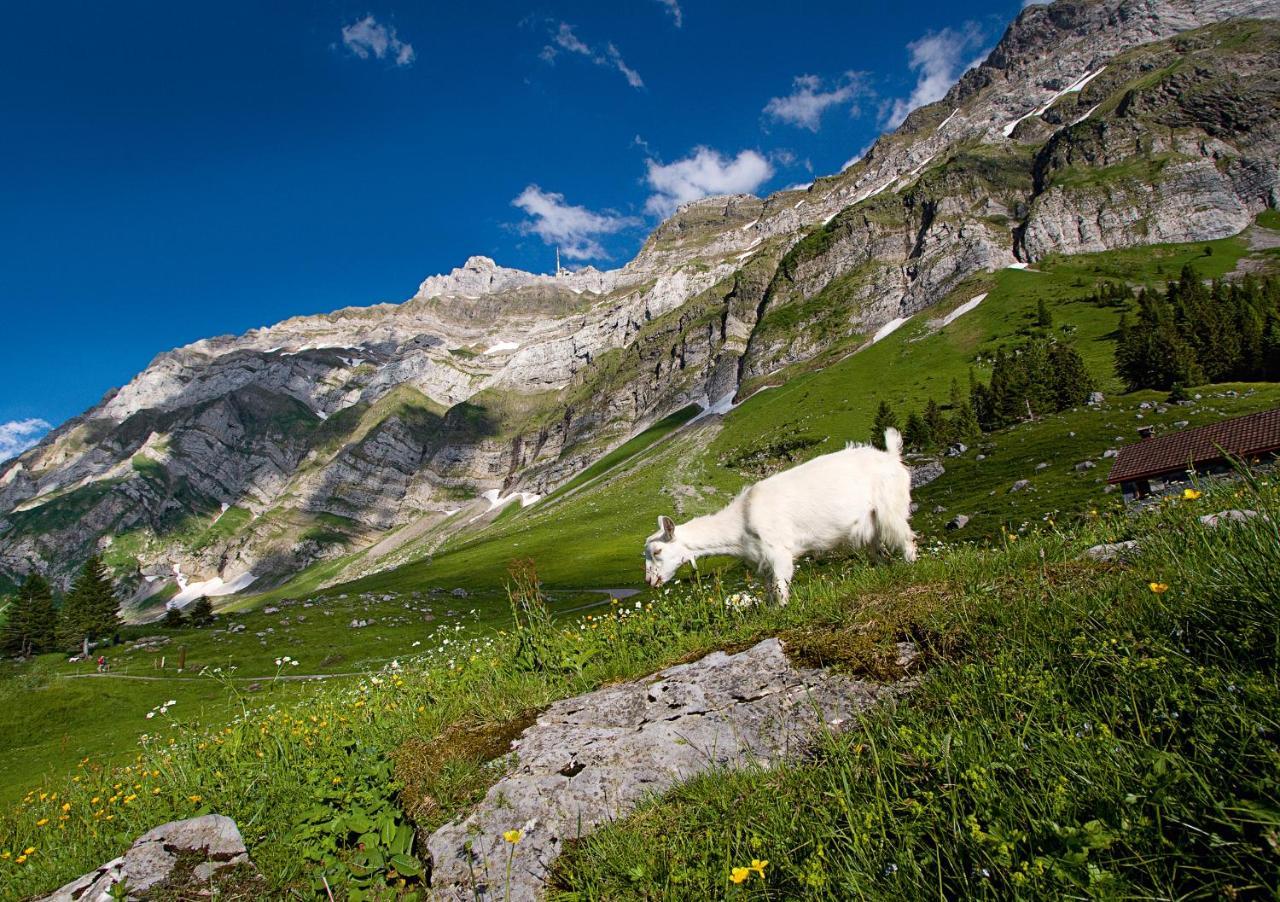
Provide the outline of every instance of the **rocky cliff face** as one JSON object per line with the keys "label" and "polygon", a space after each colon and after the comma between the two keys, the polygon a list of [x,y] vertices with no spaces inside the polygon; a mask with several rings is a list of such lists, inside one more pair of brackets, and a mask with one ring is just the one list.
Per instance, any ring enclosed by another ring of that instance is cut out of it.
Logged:
{"label": "rocky cliff face", "polygon": [[970,276],[1041,256],[1158,242],[1212,239],[1239,232],[1261,208],[1280,204],[1280,30],[1276,0],[1063,0],[1024,10],[986,61],[963,77],[942,101],[916,111],[845,172],[766,198],[720,196],[689,204],[656,229],[635,259],[619,270],[534,275],[475,256],[450,274],[427,278],[410,300],[290,320],[240,336],[209,339],[160,355],[137,378],[0,470],[0,572],[14,578],[38,568],[64,580],[95,547],[144,594],[171,585],[261,585],[311,562],[375,542],[392,528],[444,522],[464,505],[483,512],[482,492],[545,492],[638,429],[687,403],[708,403],[786,374],[790,366],[856,350],[881,326],[939,302]]}

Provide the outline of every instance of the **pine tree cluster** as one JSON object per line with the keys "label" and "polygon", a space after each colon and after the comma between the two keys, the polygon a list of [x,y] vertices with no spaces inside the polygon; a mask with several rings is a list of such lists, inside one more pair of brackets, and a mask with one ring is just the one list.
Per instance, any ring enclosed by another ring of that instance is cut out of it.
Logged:
{"label": "pine tree cluster", "polygon": [[[1056,342],[1043,335],[1037,335],[1012,351],[1000,350],[996,352],[990,384],[984,384],[970,371],[968,396],[963,394],[958,383],[953,379],[946,406],[930,398],[923,411],[910,411],[902,428],[904,445],[911,450],[922,451],[975,440],[985,431],[991,431],[1033,417],[1070,408],[1085,403],[1095,387],[1081,357],[1071,346]],[[898,425],[898,416],[885,401],[880,401],[871,435],[873,444],[882,448],[884,428]],[[1047,311],[1041,310],[1037,316],[1038,323],[1052,322]]]}
{"label": "pine tree cluster", "polygon": [[[1206,382],[1280,380],[1280,279],[1270,277],[1260,280],[1250,275],[1237,282],[1216,281],[1207,285],[1188,267],[1184,268],[1178,281],[1169,283],[1163,293],[1143,290],[1137,297],[1137,311],[1133,322],[1123,313],[1118,328],[1115,369],[1131,391],[1146,388],[1163,390],[1198,385]],[[1120,293],[1117,289],[1109,289],[1109,296]]]}
{"label": "pine tree cluster", "polygon": [[82,648],[86,643],[116,637],[122,624],[118,614],[119,600],[109,573],[101,558],[95,555],[87,561],[64,597],[60,609],[55,603],[53,589],[41,575],[33,574],[26,579],[8,606],[3,627],[0,631],[0,650],[25,656],[49,651]]}

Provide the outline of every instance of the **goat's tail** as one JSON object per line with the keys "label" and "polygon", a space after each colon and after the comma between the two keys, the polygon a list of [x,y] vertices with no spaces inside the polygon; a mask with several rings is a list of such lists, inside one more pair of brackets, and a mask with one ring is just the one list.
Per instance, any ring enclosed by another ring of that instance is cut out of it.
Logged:
{"label": "goat's tail", "polygon": [[902,450],[902,436],[896,428],[890,427],[885,430],[884,436],[885,440],[885,448],[888,453],[900,458]]}

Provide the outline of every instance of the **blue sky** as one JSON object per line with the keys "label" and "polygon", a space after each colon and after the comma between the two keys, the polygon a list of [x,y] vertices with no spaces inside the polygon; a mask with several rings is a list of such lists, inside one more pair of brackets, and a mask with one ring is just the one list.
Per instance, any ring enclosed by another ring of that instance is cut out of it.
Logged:
{"label": "blue sky", "polygon": [[161,351],[212,335],[236,333],[294,315],[407,298],[426,275],[449,270],[474,253],[538,272],[552,269],[556,244],[578,265],[621,266],[674,204],[708,193],[773,191],[837,170],[913,106],[936,98],[1000,36],[1020,2],[914,3],[908,9],[879,3],[671,0],[427,3],[61,2],[10,7],[10,36],[0,69],[0,296],[10,345],[0,364],[0,459],[128,380]]}

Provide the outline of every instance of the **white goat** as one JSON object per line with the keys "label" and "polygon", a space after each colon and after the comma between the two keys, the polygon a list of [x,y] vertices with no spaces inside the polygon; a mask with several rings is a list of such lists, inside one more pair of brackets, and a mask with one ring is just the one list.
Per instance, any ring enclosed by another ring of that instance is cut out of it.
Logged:
{"label": "white goat", "polygon": [[816,458],[745,488],[724,510],[677,525],[667,516],[658,517],[659,531],[647,539],[645,548],[646,582],[655,588],[669,580],[683,563],[694,563],[702,555],[729,555],[753,563],[779,603],[786,604],[796,556],[808,553],[829,551],[840,546],[867,547],[879,558],[882,546],[901,553],[908,562],[916,560],[915,538],[910,526],[910,473],[901,460],[902,437],[894,428],[885,431],[886,451],[859,444]]}

